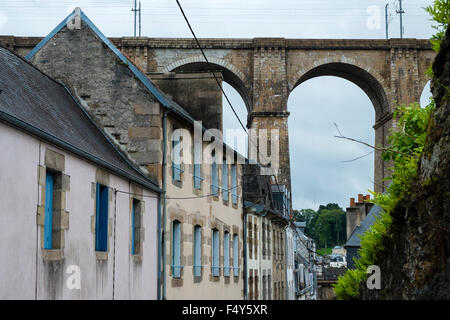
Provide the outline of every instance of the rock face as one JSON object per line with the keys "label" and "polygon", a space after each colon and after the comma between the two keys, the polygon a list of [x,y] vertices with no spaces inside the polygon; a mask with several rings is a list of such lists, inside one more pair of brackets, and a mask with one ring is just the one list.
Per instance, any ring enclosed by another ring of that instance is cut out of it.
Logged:
{"label": "rock face", "polygon": [[435,77],[432,83],[432,91],[436,105],[428,131],[428,139],[419,166],[418,179],[411,189],[410,195],[399,204],[393,213],[392,238],[384,241],[385,249],[377,260],[381,273],[381,290],[368,290],[365,283],[361,283],[360,290],[360,298],[365,299],[450,299],[450,105],[449,101],[450,73],[450,27],[441,45],[441,49],[433,64],[433,70]]}

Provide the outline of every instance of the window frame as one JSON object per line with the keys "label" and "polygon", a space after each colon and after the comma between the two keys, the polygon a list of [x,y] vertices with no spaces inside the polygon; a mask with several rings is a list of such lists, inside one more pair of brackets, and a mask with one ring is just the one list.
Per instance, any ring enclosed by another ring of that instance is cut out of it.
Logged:
{"label": "window frame", "polygon": [[212,276],[215,277],[219,277],[220,275],[220,234],[218,229],[212,229],[212,246],[211,244],[212,252],[212,256],[211,262],[212,260],[211,266]]}
{"label": "window frame", "polygon": [[109,187],[96,182],[96,211],[95,238],[95,250],[98,252],[108,252],[108,243],[109,211]]}
{"label": "window frame", "polygon": [[236,164],[232,164],[231,167],[231,189],[232,197],[231,195],[233,205],[237,205],[238,203],[237,181],[237,166]]}
{"label": "window frame", "polygon": [[227,202],[229,199],[229,190],[228,179],[229,175],[228,170],[228,164],[226,159],[224,159],[222,166],[222,194],[223,200]]}
{"label": "window frame", "polygon": [[181,278],[181,270],[183,266],[181,264],[181,222],[175,219],[172,223],[172,266],[171,264],[172,270],[172,277],[177,279]]}
{"label": "window frame", "polygon": [[233,236],[233,276],[235,277],[239,277],[239,239],[238,234],[235,233]]}
{"label": "window frame", "polygon": [[194,254],[193,265],[194,277],[201,277],[202,275],[202,227],[199,225],[195,225],[194,228],[194,238],[193,236],[194,244],[194,249],[193,256]]}
{"label": "window frame", "polygon": [[44,249],[53,249],[53,203],[54,195],[55,175],[53,171],[46,170],[45,198],[45,207],[44,230]]}

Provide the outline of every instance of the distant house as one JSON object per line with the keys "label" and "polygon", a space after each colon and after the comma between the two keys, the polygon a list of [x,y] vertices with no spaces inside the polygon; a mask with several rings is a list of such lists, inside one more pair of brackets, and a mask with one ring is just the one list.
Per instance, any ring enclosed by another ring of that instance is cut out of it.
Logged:
{"label": "distant house", "polygon": [[347,269],[354,269],[355,267],[354,258],[358,259],[359,257],[358,251],[361,246],[360,244],[361,238],[368,229],[373,225],[377,218],[379,218],[382,210],[380,206],[376,205],[372,207],[372,208],[364,219],[359,226],[356,226],[346,243],[344,247],[346,249],[347,261]]}
{"label": "distant house", "polygon": [[157,299],[157,251],[158,205],[161,189],[136,166],[122,154],[71,95],[63,85],[45,74],[16,54],[0,46],[0,214],[0,299]]}
{"label": "distant house", "polygon": [[317,282],[317,271],[316,260],[317,258],[315,253],[316,249],[314,240],[305,235],[304,230],[306,226],[306,222],[294,222],[295,227],[294,238],[294,262],[295,266],[294,273],[294,281],[296,300],[315,300],[317,296],[316,294]]}

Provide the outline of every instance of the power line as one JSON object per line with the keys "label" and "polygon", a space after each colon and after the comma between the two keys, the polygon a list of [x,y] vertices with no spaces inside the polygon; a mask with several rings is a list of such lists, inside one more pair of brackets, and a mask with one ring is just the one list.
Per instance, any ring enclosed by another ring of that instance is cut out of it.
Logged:
{"label": "power line", "polygon": [[[178,0],[176,0],[178,6],[190,30],[204,58],[208,65],[211,69],[212,71],[212,66],[208,59],[195,34],[186,16],[182,7]],[[217,83],[233,112],[235,116],[238,120],[245,133],[249,134],[246,128],[243,124],[236,112],[229,99],[227,95],[223,89],[218,78],[217,77],[214,72],[210,72],[214,77]]]}
{"label": "power line", "polygon": [[[205,198],[219,195],[216,193],[214,194],[209,194],[201,196],[181,197],[165,197],[166,200],[189,200],[201,198]],[[133,193],[116,189],[114,189],[116,193],[120,193],[147,198],[158,198],[158,196],[144,195]],[[227,189],[227,191],[228,191],[239,188],[239,187],[243,185],[237,185],[237,186]]]}

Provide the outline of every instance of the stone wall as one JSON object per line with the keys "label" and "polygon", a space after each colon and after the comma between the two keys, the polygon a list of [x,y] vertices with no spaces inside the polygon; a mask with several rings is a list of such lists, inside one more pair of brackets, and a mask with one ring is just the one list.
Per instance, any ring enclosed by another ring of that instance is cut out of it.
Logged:
{"label": "stone wall", "polygon": [[[156,85],[168,96],[190,113],[195,120],[202,121],[205,128],[211,129],[211,128],[223,130],[222,117],[223,113],[222,102],[222,93],[214,76],[210,73],[178,73],[149,74],[149,76]],[[221,85],[224,77],[219,73],[215,73],[217,79]]]}

